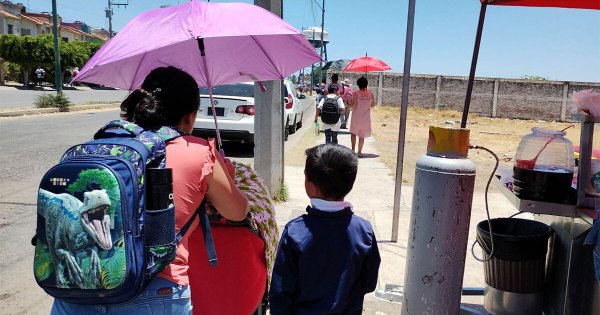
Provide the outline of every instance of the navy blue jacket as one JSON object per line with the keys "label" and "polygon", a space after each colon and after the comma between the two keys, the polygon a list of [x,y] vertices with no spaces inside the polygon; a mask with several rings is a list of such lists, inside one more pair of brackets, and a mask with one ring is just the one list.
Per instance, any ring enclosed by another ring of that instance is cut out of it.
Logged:
{"label": "navy blue jacket", "polygon": [[286,226],[279,244],[272,277],[270,295],[271,315],[288,314],[308,314],[312,315],[325,314],[361,314],[365,294],[376,289],[380,257],[375,235],[369,222],[353,214],[350,208],[333,212],[321,211],[308,206],[307,213],[289,222]]}

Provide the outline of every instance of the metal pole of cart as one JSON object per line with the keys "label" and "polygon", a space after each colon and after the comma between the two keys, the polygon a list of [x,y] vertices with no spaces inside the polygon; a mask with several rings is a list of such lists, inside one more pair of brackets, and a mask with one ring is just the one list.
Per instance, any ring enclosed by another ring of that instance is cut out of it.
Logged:
{"label": "metal pole of cart", "polygon": [[462,117],[461,124],[460,128],[465,128],[467,122],[472,93],[478,58],[480,45],[484,23],[487,5],[487,1],[483,1],[481,6],[479,19],[472,59],[467,89],[464,107]]}
{"label": "metal pole of cart", "polygon": [[405,144],[406,126],[410,75],[411,67],[412,49],[414,22],[415,8],[415,0],[410,0],[408,11],[404,66],[401,105],[400,124],[396,171],[394,203],[392,223],[392,234],[391,238],[392,242],[397,243],[398,239],[399,219],[401,199],[401,193],[403,169],[404,149]]}

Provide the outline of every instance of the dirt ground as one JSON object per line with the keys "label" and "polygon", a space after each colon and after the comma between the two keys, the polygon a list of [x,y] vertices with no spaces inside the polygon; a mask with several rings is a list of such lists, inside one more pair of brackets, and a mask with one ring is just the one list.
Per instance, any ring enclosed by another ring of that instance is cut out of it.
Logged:
{"label": "dirt ground", "polygon": [[[500,166],[512,168],[514,158],[519,142],[524,135],[531,133],[531,128],[538,127],[561,130],[572,125],[567,131],[566,137],[576,145],[579,145],[580,131],[580,124],[576,122],[572,123],[481,117],[474,115],[469,115],[467,127],[470,131],[470,144],[483,146],[495,152],[500,159]],[[427,109],[410,107],[408,108],[403,176],[403,183],[410,185],[414,184],[414,176],[416,160],[426,152],[429,126],[438,126],[459,127],[462,113],[456,111]],[[372,130],[381,159],[391,170],[391,175],[395,175],[397,159],[400,107],[378,106],[372,110]],[[314,144],[323,134],[317,136],[314,130],[314,125],[308,123],[306,127],[311,129],[302,136],[292,150],[288,151],[285,157],[286,165],[304,166],[305,159],[304,150]],[[480,150],[470,150],[469,157],[477,166],[476,189],[483,191],[495,163],[494,158],[487,152]],[[600,148],[600,136],[596,136],[594,148]],[[490,192],[496,190],[492,184]],[[347,133],[347,130],[342,130],[340,134]]]}
{"label": "dirt ground", "polygon": [[[579,145],[580,131],[580,124],[499,118],[480,117],[476,115],[469,115],[467,127],[470,131],[470,144],[483,146],[495,152],[501,160],[500,165],[512,168],[515,153],[522,136],[531,132],[531,128],[538,127],[553,129],[563,129],[571,125],[576,125],[568,129],[566,137],[576,145]],[[403,176],[403,183],[413,184],[416,160],[426,152],[429,126],[439,126],[460,127],[461,113],[456,111],[409,108],[407,117],[406,136]],[[384,162],[395,175],[397,159],[400,107],[379,106],[372,109],[372,123],[373,135],[376,141],[376,146]],[[489,153],[479,150],[470,150],[469,157],[477,166],[476,189],[483,191],[495,163],[494,159]],[[598,136],[595,143],[600,143]]]}

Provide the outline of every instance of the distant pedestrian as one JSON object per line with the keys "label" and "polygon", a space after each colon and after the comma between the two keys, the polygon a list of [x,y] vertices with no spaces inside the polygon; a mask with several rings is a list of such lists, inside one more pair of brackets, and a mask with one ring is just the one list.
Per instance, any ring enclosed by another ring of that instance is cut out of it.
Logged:
{"label": "distant pedestrian", "polygon": [[346,129],[349,121],[349,118],[352,98],[353,90],[351,86],[350,80],[346,78],[343,82],[342,87],[343,85],[343,92],[339,93],[343,100],[346,108],[344,115],[341,116],[341,129]]}
{"label": "distant pedestrian", "polygon": [[325,142],[328,143],[338,144],[338,140],[337,137],[340,130],[340,117],[343,113],[345,109],[343,101],[337,94],[337,87],[334,85],[329,85],[328,90],[328,94],[320,100],[316,110],[314,122],[317,123],[319,115],[321,116],[321,120],[323,124],[322,128],[325,134]]}
{"label": "distant pedestrian", "polygon": [[[76,79],[79,73],[79,68],[77,67],[75,67],[72,72],[72,80]],[[74,84],[72,85],[76,85],[78,84]]]}
{"label": "distant pedestrian", "polygon": [[363,312],[364,295],[375,290],[381,261],[376,238],[370,223],[353,213],[352,204],[343,199],[351,191],[356,178],[358,163],[356,156],[346,147],[329,144],[323,144],[306,150],[305,179],[305,189],[311,204],[306,208],[307,213],[291,221],[286,225],[280,240],[271,281],[270,300],[271,314],[342,314],[359,315]]}
{"label": "distant pedestrian", "polygon": [[350,130],[351,134],[351,141],[352,151],[355,152],[356,138],[357,136],[359,138],[358,149],[358,157],[363,158],[362,150],[364,143],[364,138],[371,136],[371,118],[370,114],[371,110],[375,105],[375,99],[373,93],[367,89],[368,81],[365,77],[362,77],[357,80],[357,84],[360,90],[353,92],[351,104],[351,111],[352,109]]}
{"label": "distant pedestrian", "polygon": [[338,82],[339,79],[338,74],[334,73],[331,78],[331,82],[328,86],[327,90],[330,88],[328,87],[334,85],[337,89],[336,95],[342,95],[343,91],[343,85],[339,83]]}
{"label": "distant pedestrian", "polygon": [[35,70],[36,80],[36,85],[42,86],[42,82],[44,81],[45,74],[45,70],[40,66]]}

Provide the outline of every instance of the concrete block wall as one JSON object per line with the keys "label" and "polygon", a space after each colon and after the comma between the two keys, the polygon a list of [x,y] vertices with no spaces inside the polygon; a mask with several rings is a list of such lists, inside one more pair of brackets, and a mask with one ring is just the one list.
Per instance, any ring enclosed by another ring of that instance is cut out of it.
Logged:
{"label": "concrete block wall", "polygon": [[[586,82],[546,81],[537,81],[517,79],[491,78],[475,78],[470,108],[470,112],[484,116],[525,119],[555,120],[564,121],[569,118],[570,107],[569,96],[574,92],[586,89],[592,89],[600,92],[600,83]],[[412,74],[410,83],[409,106],[416,106],[426,108],[463,110],[468,81],[468,77],[426,75]],[[357,89],[356,80],[362,76],[366,76],[369,82],[369,88],[375,95],[379,105],[400,106],[402,89],[402,73],[339,73],[340,81],[346,78],[350,79],[353,88]],[[335,72],[328,72],[328,83],[331,75]]]}

